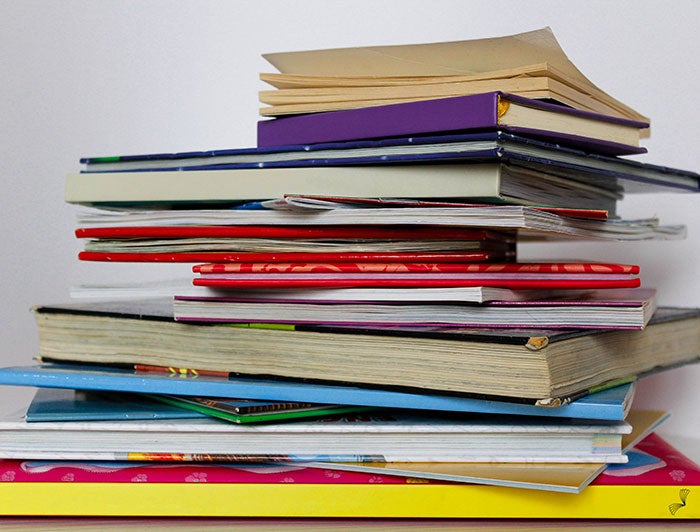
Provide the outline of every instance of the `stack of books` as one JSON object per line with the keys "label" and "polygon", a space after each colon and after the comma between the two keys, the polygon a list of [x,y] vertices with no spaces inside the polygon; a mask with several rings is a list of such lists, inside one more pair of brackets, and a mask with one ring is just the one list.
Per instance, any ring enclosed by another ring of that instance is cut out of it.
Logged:
{"label": "stack of books", "polygon": [[[168,288],[168,298],[119,296],[119,290],[103,291],[101,299],[35,307],[40,343],[40,365],[0,369],[0,384],[35,386],[40,390],[29,407],[0,421],[0,468],[18,484],[2,488],[16,500],[22,489],[52,486],[54,507],[25,502],[0,512],[148,515],[395,517],[699,517],[689,493],[700,486],[700,469],[653,432],[668,416],[667,412],[631,409],[637,379],[646,374],[700,360],[700,309],[658,307],[655,290],[642,286],[639,265],[572,260],[518,262],[517,243],[532,240],[602,240],[626,242],[683,238],[685,227],[660,225],[657,219],[623,220],[616,217],[616,202],[629,192],[698,192],[699,174],[632,161],[620,156],[639,153],[649,122],[599,92],[584,109],[583,85],[548,65],[551,52],[528,59],[552,92],[516,94],[508,80],[524,71],[498,76],[492,88],[406,98],[410,90],[372,88],[372,94],[395,93],[397,102],[345,94],[333,110],[280,87],[281,95],[306,99],[304,109],[277,102],[258,125],[259,148],[85,159],[83,172],[67,176],[66,200],[83,206],[75,235],[86,243],[79,259],[98,262],[192,262],[192,286]],[[265,78],[278,84],[334,81],[301,70]],[[361,82],[336,49],[328,56],[348,69],[344,83]],[[297,54],[278,54],[272,63],[299,64]],[[465,85],[466,80],[433,81],[422,85]],[[90,492],[90,507],[70,503]],[[183,502],[174,510],[164,503],[174,497]],[[38,468],[26,459],[53,461]]]}

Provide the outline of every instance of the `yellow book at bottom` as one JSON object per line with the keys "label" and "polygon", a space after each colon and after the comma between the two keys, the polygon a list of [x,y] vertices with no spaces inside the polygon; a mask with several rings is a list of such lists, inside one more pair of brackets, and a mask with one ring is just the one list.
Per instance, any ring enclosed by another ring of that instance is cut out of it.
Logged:
{"label": "yellow book at bottom", "polygon": [[579,494],[497,486],[454,483],[388,475],[330,470],[286,463],[268,464],[177,464],[43,462],[0,460],[0,514],[30,516],[162,516],[255,517],[472,518],[700,519],[700,468],[656,434],[651,434],[631,451],[629,464],[613,464]]}

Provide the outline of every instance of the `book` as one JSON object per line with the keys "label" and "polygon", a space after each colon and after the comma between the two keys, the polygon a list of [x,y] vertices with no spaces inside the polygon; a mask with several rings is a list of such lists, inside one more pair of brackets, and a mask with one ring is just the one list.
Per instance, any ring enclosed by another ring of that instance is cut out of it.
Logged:
{"label": "book", "polygon": [[469,262],[505,261],[514,259],[513,251],[505,250],[497,250],[462,252],[313,252],[269,252],[185,251],[170,252],[166,251],[152,252],[142,250],[129,252],[121,251],[79,251],[78,256],[79,260],[89,261],[132,262],[198,263],[203,262],[230,263],[249,263],[257,261],[267,264],[292,262],[310,260],[314,261],[323,260],[331,263],[356,262],[365,262],[376,263],[380,261],[392,264],[398,264],[411,261]]}
{"label": "book", "polygon": [[[260,78],[280,89],[309,87],[311,105],[297,104],[282,105],[278,98],[276,109],[264,108],[260,113],[268,115],[318,111],[383,104],[399,100],[402,91],[404,101],[500,90],[517,93],[524,96],[553,100],[580,109],[645,121],[645,117],[609,95],[589,81],[567,57],[549,27],[534,31],[501,37],[451,42],[386,46],[371,46],[266,54],[262,55],[282,74],[263,74]],[[295,94],[298,103],[300,94]]]}
{"label": "book", "polygon": [[[335,225],[421,225],[488,229],[502,231],[517,231],[517,239],[552,239],[573,238],[620,241],[685,238],[686,228],[681,225],[660,225],[658,219],[626,220],[605,220],[566,216],[531,207],[503,205],[486,205],[463,207],[361,207],[351,208],[339,204],[333,208],[322,208],[295,206],[291,209],[238,210],[234,209],[183,209],[117,210],[95,209],[84,211],[78,214],[78,227],[102,227],[162,225],[276,225],[318,226]],[[269,260],[261,258],[237,259],[252,262]],[[100,258],[99,253],[85,254],[92,260]],[[284,262],[299,262],[286,256]]]}
{"label": "book", "polygon": [[65,421],[29,423],[19,414],[9,414],[0,418],[0,458],[38,459],[54,455],[54,459],[97,459],[111,455],[113,460],[171,460],[192,455],[209,455],[213,461],[221,457],[233,461],[398,462],[541,462],[625,463],[627,459],[622,450],[622,435],[632,432],[632,426],[625,421],[582,420],[566,418],[541,418],[530,416],[452,415],[422,414],[405,411],[350,413],[291,423],[240,424],[224,422],[212,417],[171,420],[162,419],[103,421]]}
{"label": "book", "polygon": [[292,421],[309,418],[338,416],[344,414],[354,414],[369,411],[369,407],[328,404],[296,403],[288,403],[243,399],[233,399],[217,397],[199,397],[147,394],[148,398],[158,402],[176,407],[182,410],[204,414],[208,416],[236,423],[262,423]]}
{"label": "book", "polygon": [[514,402],[456,395],[376,388],[369,388],[337,384],[330,385],[304,381],[262,379],[219,372],[161,367],[131,368],[94,364],[56,363],[44,363],[38,365],[0,368],[0,384],[7,385],[96,390],[185,396],[203,396],[303,402],[326,403],[333,401],[348,405],[433,411],[477,413],[608,420],[622,420],[627,417],[635,390],[635,381],[621,380],[608,386],[593,388],[573,398],[543,405],[522,401]]}
{"label": "book", "polygon": [[[386,164],[502,161],[513,165],[546,171],[548,165],[555,164],[560,175],[594,184],[600,188],[627,193],[688,190],[698,191],[698,176],[695,172],[665,167],[631,159],[601,155],[498,131],[485,133],[428,135],[397,138],[271,147],[245,148],[173,153],[163,153],[82,158],[83,172],[169,171],[271,167],[280,166],[333,166],[367,164],[377,165]],[[615,180],[611,179],[611,173],[620,177]]]}
{"label": "book", "polygon": [[[324,468],[342,471],[353,471],[424,479],[481,484],[573,493],[579,493],[603,472],[610,468],[616,468],[614,464],[602,465],[568,464],[550,463],[546,464],[474,463],[439,462],[435,463],[399,463],[395,462],[373,463],[345,463],[325,462],[314,464]],[[656,430],[669,417],[668,413],[659,411],[631,410],[626,420],[632,425],[632,433],[623,436],[623,451],[634,460],[636,459],[633,447]]]}
{"label": "book", "polygon": [[27,409],[25,417],[27,422],[86,420],[162,419],[175,419],[199,417],[204,417],[204,414],[170,405],[135,394],[52,388],[38,388]]}
{"label": "book", "polygon": [[[284,288],[272,290],[235,290],[238,296],[245,299],[264,300],[273,300],[281,298],[290,301],[446,301],[480,303],[496,300],[516,301],[536,297],[558,297],[570,291],[517,291],[492,287],[480,287],[432,288],[376,288],[302,289]],[[155,282],[83,284],[71,287],[70,298],[78,300],[90,300],[168,298],[174,294],[202,296],[230,295],[230,290],[217,290],[206,287],[197,287],[192,285],[192,279],[189,277]]]}
{"label": "book", "polygon": [[307,417],[319,417],[365,411],[366,407],[295,402],[267,401],[251,399],[239,399],[208,397],[195,397],[139,393],[90,391],[54,388],[38,388],[24,416],[27,422],[66,421],[122,420],[143,419],[183,419],[187,418],[216,417],[237,423],[253,423],[292,420]]}
{"label": "book", "polygon": [[[221,288],[270,288],[281,287],[285,289],[297,287],[329,288],[378,287],[416,288],[480,286],[530,290],[535,289],[586,289],[636,287],[640,285],[637,266],[632,265],[572,262],[552,263],[512,263],[408,263],[387,265],[379,263],[341,263],[337,265],[326,263],[272,263],[265,265],[240,263],[232,264],[195,266],[194,271],[200,275],[193,280],[194,285]],[[402,309],[395,309],[397,318]]]}
{"label": "book", "polygon": [[[171,301],[81,302],[36,307],[35,313],[39,334],[39,356],[49,359],[80,362],[139,364],[231,372],[246,375],[323,380],[336,383],[428,391],[545,400],[571,396],[611,381],[696,361],[700,358],[700,310],[659,307],[643,331],[487,329],[424,327],[334,327],[309,325],[235,326],[228,324],[187,324],[173,320]],[[347,400],[335,399],[327,402],[350,404]]]}
{"label": "book", "polygon": [[509,252],[514,249],[515,238],[507,233],[485,230],[427,226],[321,226],[317,227],[281,226],[149,226],[78,228],[75,232],[77,238],[85,239],[84,250],[90,252],[131,253],[214,253],[218,252],[301,253],[328,252],[332,253],[441,252],[480,251]]}
{"label": "book", "polygon": [[[485,463],[471,462],[394,462],[373,463],[299,462],[279,460],[275,462],[251,462],[242,457],[224,457],[201,454],[189,455],[139,455],[139,460],[117,461],[114,453],[104,452],[99,454],[105,458],[99,464],[93,462],[92,467],[97,470],[115,470],[153,466],[156,473],[163,462],[170,461],[169,467],[186,470],[188,465],[202,464],[204,470],[211,469],[218,473],[217,467],[235,467],[266,468],[272,465],[280,469],[305,467],[324,470],[349,471],[377,474],[379,478],[388,475],[414,479],[447,480],[453,482],[490,485],[571,493],[579,493],[609,465],[604,463],[520,463],[498,462]],[[622,436],[623,451],[627,454],[630,449],[662,424],[669,416],[664,411],[630,411],[631,432]],[[172,481],[175,476],[160,475],[164,481]],[[74,459],[67,464],[74,465],[85,459]]]}
{"label": "book", "polygon": [[636,461],[624,465],[627,476],[602,473],[579,494],[498,486],[468,485],[442,481],[276,464],[255,466],[243,465],[128,463],[55,462],[6,460],[0,461],[0,472],[7,481],[0,483],[0,513],[6,515],[138,516],[229,517],[477,518],[498,519],[530,518],[589,519],[657,519],[674,520],[697,519],[700,515],[695,500],[700,480],[700,470],[696,464],[657,434],[652,434],[634,447],[633,452],[648,464],[645,468]]}
{"label": "book", "polygon": [[629,147],[639,147],[640,131],[648,127],[648,123],[577,110],[563,106],[501,92],[488,92],[479,94],[425,100],[301,115],[259,121],[257,128],[257,146],[275,146],[332,142],[377,138],[499,129],[576,147],[603,144],[606,152],[630,153]]}
{"label": "book", "polygon": [[[494,158],[490,161],[431,164],[416,160],[410,164],[395,164],[337,166],[327,165],[166,171],[73,173],[66,177],[65,200],[69,203],[102,206],[213,204],[217,205],[275,199],[287,194],[350,197],[390,197],[423,198],[435,197],[436,191],[444,198],[468,199],[473,203],[484,202],[614,210],[616,200],[622,196],[616,187],[615,176],[595,171],[591,172],[592,180],[600,179],[608,188],[586,182],[586,172],[578,172],[579,179],[566,177],[578,171],[557,163],[543,169],[508,165]],[[561,166],[562,176],[556,172]]]}
{"label": "book", "polygon": [[365,326],[370,325],[455,326],[459,327],[562,328],[644,329],[656,308],[655,289],[607,289],[555,299],[535,298],[525,301],[493,301],[475,305],[431,302],[411,303],[392,301],[370,303],[353,301],[286,301],[281,294],[279,299],[271,301],[248,299],[233,291],[230,296],[218,297],[175,296],[173,308],[175,320],[193,322],[246,323],[250,322]]}

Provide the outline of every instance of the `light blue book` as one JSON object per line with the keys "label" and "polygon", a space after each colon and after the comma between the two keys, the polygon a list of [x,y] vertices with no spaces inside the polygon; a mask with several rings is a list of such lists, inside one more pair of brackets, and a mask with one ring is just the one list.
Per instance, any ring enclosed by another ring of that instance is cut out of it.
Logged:
{"label": "light blue book", "polygon": [[67,364],[40,364],[40,365],[0,368],[0,385],[34,386],[40,388],[55,388],[214,397],[319,403],[456,412],[505,414],[604,420],[624,420],[629,410],[635,389],[634,383],[628,383],[593,393],[559,406],[545,406],[468,397],[346,386],[290,381],[184,374],[173,375],[165,373],[138,373],[133,370],[107,367]]}

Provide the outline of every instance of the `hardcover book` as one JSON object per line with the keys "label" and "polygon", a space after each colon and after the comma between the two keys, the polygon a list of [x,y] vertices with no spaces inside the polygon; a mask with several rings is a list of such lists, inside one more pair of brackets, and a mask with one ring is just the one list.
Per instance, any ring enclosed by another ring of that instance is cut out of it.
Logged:
{"label": "hardcover book", "polygon": [[621,154],[637,152],[641,130],[648,128],[648,123],[597,114],[500,92],[477,94],[318,113],[258,121],[258,146],[271,146],[344,141],[360,139],[409,136],[415,135],[500,129],[580,148],[585,147],[592,151],[601,151]]}
{"label": "hardcover book", "polygon": [[506,164],[497,157],[477,158],[469,162],[447,161],[440,164],[406,158],[403,164],[368,164],[342,165],[324,164],[238,168],[211,168],[176,171],[158,170],[119,172],[74,173],[67,176],[65,200],[69,203],[99,206],[153,204],[163,205],[184,204],[213,204],[220,205],[278,199],[287,194],[348,197],[433,198],[439,189],[441,198],[479,203],[492,203],[614,210],[616,200],[623,195],[615,175],[604,171],[571,168],[561,163],[536,166]]}
{"label": "hardcover book", "polygon": [[[173,320],[172,301],[78,303],[38,307],[35,312],[39,333],[39,355],[48,359],[109,364],[141,364],[231,372],[243,375],[263,375],[299,379],[323,379],[330,382],[385,387],[390,386],[416,390],[547,400],[570,396],[609,382],[696,361],[700,358],[700,312],[694,309],[659,308],[643,331],[564,330],[474,329],[450,327],[328,327],[311,325],[259,327],[246,324],[238,327],[227,324],[187,324]],[[325,402],[349,404],[338,399]]]}
{"label": "hardcover book", "polygon": [[468,485],[436,480],[311,468],[293,464],[249,465],[109,463],[6,460],[0,461],[0,513],[8,515],[138,516],[283,517],[424,518],[461,518],[658,519],[679,520],[700,518],[696,497],[700,484],[700,467],[656,434],[652,434],[635,446],[633,459],[617,468],[610,467],[579,494],[500,486]]}
{"label": "hardcover book", "polygon": [[[559,176],[588,183],[603,189],[628,193],[666,191],[698,190],[698,173],[666,167],[631,159],[595,154],[500,131],[481,133],[432,135],[370,140],[268,147],[97,157],[83,157],[84,172],[124,172],[169,171],[289,167],[336,166],[465,162],[505,162],[510,165],[546,172],[547,166],[556,165]],[[550,177],[550,187],[558,182]]]}
{"label": "hardcover book", "polygon": [[264,379],[199,370],[148,366],[133,368],[73,364],[48,363],[34,366],[0,368],[0,384],[7,385],[93,390],[169,395],[223,397],[298,402],[326,403],[333,401],[360,407],[407,409],[415,410],[567,418],[619,421],[627,417],[635,391],[635,382],[620,382],[610,386],[588,390],[577,397],[551,405],[539,405],[523,401],[516,402],[452,395],[402,391],[394,389],[365,388],[338,384],[332,385],[298,381]]}

